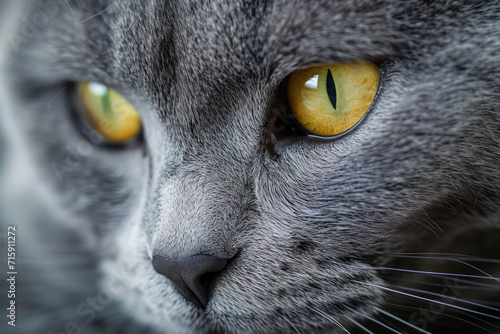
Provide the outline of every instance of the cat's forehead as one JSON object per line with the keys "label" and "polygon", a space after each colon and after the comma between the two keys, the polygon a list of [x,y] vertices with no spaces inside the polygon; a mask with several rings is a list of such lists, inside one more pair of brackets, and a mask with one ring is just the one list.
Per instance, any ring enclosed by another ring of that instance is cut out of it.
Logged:
{"label": "cat's forehead", "polygon": [[[45,60],[44,67],[51,61],[60,65],[66,63],[78,74],[86,74],[91,71],[106,78],[116,76],[116,81],[123,80],[124,73],[129,75],[148,66],[148,70],[156,72],[158,79],[169,78],[177,72],[190,77],[195,73],[198,81],[208,74],[215,78],[255,75],[261,78],[279,80],[297,68],[312,64],[351,59],[365,59],[376,60],[402,53],[408,38],[402,30],[397,17],[403,15],[411,16],[411,0],[394,7],[391,1],[334,1],[326,0],[307,2],[297,0],[253,1],[162,1],[158,0],[140,1],[110,1],[93,0],[86,2],[69,2],[58,7],[58,14],[39,30],[38,40],[53,51],[54,45],[62,50],[57,56]],[[37,52],[43,56],[44,45],[37,45]],[[34,11],[41,11],[43,6],[33,5]]]}
{"label": "cat's forehead", "polygon": [[[183,101],[177,102],[186,110],[193,110],[211,101],[221,101],[229,96],[246,96],[246,89],[256,91],[256,86],[263,87],[264,94],[278,87],[292,71],[314,64],[361,59],[380,61],[387,59],[406,58],[416,62],[429,63],[432,57],[440,54],[430,49],[444,47],[453,35],[466,36],[467,29],[478,29],[466,5],[458,6],[459,1],[444,4],[414,0],[402,2],[388,1],[351,0],[337,1],[325,0],[306,2],[297,0],[251,1],[162,1],[158,0],[140,1],[123,0],[114,2],[94,0],[86,2],[68,2],[58,7],[57,15],[37,31],[37,38],[27,42],[22,38],[20,47],[32,48],[23,53],[32,59],[32,70],[28,74],[32,81],[33,73],[39,73],[42,81],[97,81],[125,92],[129,89],[154,101],[156,110],[165,109],[165,104],[183,95]],[[452,46],[447,50],[445,62],[464,60],[461,50]],[[485,54],[496,47],[485,45],[475,48]],[[41,11],[43,6],[34,4],[32,10]],[[468,43],[482,43],[480,39],[468,39]],[[460,26],[446,24],[447,20],[451,23],[461,21]],[[47,68],[55,69],[48,73]]]}
{"label": "cat's forehead", "polygon": [[[371,6],[369,1],[310,1],[240,1],[206,2],[202,4],[193,0],[177,8],[180,18],[175,30],[177,44],[188,63],[196,63],[202,61],[206,67],[211,67],[215,64],[225,64],[227,70],[238,71],[253,71],[258,75],[271,75],[315,62],[319,63],[335,59],[358,58],[368,58],[375,59],[395,51],[395,40],[399,34],[386,10],[383,6],[374,7],[369,11],[365,10]],[[377,52],[372,43],[377,43],[380,47]]]}
{"label": "cat's forehead", "polygon": [[160,47],[155,54],[168,66],[173,59],[180,70],[195,73],[210,71],[213,78],[221,74],[232,76],[253,74],[262,78],[276,77],[280,79],[295,69],[312,64],[351,59],[368,59],[375,60],[399,54],[407,37],[400,29],[395,18],[406,11],[405,6],[393,6],[390,1],[333,1],[327,0],[311,2],[297,1],[179,1],[167,2],[154,0],[148,6],[143,2],[144,10],[151,10],[156,14],[143,21],[141,12],[131,8],[126,2],[122,3],[124,10],[115,10],[117,16],[132,16],[140,18],[131,29],[148,32],[149,38],[145,41],[142,33],[140,39],[130,40],[130,34],[124,34],[124,43],[151,43],[150,48]]}
{"label": "cat's forehead", "polygon": [[[243,0],[233,1],[165,1],[159,0],[137,1],[126,0],[114,1],[93,0],[85,2],[68,2],[58,7],[58,15],[37,30],[39,40],[53,51],[55,46],[61,50],[60,54],[45,60],[39,67],[46,68],[49,62],[60,65],[67,63],[77,75],[86,74],[90,71],[109,79],[114,76],[116,81],[124,80],[124,72],[129,77],[145,67],[159,78],[172,81],[180,79],[171,77],[177,73],[199,81],[207,74],[218,80],[236,77],[241,73],[254,75],[262,79],[279,81],[296,69],[311,64],[353,59],[381,60],[417,52],[419,48],[439,43],[439,38],[466,28],[469,15],[468,7],[459,5],[462,1],[448,2],[443,10],[441,3],[414,0],[399,2],[388,0],[383,1],[355,0],[333,1],[329,0],[309,1],[294,0],[250,1]],[[458,22],[464,24],[451,30],[447,22]],[[32,6],[34,11],[43,11],[43,2]],[[44,45],[36,45],[38,54],[44,57]]]}

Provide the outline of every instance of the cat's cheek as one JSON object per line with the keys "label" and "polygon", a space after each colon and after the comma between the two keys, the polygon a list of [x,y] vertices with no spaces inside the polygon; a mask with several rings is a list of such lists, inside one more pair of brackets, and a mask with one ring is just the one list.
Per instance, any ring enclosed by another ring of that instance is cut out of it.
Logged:
{"label": "cat's cheek", "polygon": [[44,93],[29,101],[25,101],[14,92],[8,97],[17,108],[10,110],[12,126],[10,130],[23,140],[17,141],[16,149],[29,155],[30,159],[18,164],[35,170],[37,181],[43,195],[39,195],[56,211],[69,218],[61,220],[79,229],[89,229],[97,230],[109,223],[118,223],[130,215],[130,211],[140,202],[140,198],[148,173],[147,162],[141,150],[112,151],[94,146],[85,136],[81,134],[69,116],[64,95],[58,87],[45,88]]}
{"label": "cat's cheek", "polygon": [[[335,259],[321,263],[315,260],[327,250],[318,250],[298,254],[290,251],[288,244],[284,243],[281,237],[271,231],[256,232],[252,241],[253,245],[244,250],[217,282],[207,311],[210,318],[215,319],[220,327],[241,332],[262,332],[259,321],[266,324],[266,330],[278,330],[290,327],[290,322],[301,331],[312,327],[321,329],[326,332],[333,330],[335,326],[321,312],[343,322],[353,315],[350,309],[368,313],[383,300],[377,288],[369,284],[381,285],[381,282],[367,265],[347,265],[338,263]],[[296,322],[297,314],[301,314],[301,322]]]}

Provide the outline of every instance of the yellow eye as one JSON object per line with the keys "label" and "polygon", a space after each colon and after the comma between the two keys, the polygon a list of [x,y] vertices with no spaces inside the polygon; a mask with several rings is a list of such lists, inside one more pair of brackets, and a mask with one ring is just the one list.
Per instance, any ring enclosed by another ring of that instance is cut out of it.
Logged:
{"label": "yellow eye", "polygon": [[120,94],[116,91],[101,84],[93,82],[82,82],[77,85],[77,91],[79,102],[80,117],[95,131],[102,136],[104,141],[113,144],[124,144],[136,140],[140,137],[142,130],[142,126],[140,116],[134,107]]}
{"label": "yellow eye", "polygon": [[365,61],[358,61],[349,64],[335,63],[324,66],[316,66],[297,71],[291,74],[286,87],[286,94],[289,108],[300,125],[312,134],[325,137],[338,135],[348,130],[361,120],[372,104],[379,87],[380,73],[378,66],[371,62]]}

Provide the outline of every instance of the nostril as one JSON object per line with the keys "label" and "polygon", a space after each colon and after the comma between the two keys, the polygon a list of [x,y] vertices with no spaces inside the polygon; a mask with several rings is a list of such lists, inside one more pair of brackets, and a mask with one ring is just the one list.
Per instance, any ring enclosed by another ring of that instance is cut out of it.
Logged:
{"label": "nostril", "polygon": [[202,286],[205,287],[210,288],[210,287],[212,283],[218,275],[220,273],[208,273],[201,275],[199,279]]}
{"label": "nostril", "polygon": [[178,260],[168,260],[167,258],[157,255],[153,256],[153,267],[159,273],[165,276],[172,281],[178,290],[183,296],[194,304],[199,307],[204,307],[208,304],[209,296],[209,287],[210,283],[216,276],[216,275],[226,267],[229,260],[208,255],[200,254]]}
{"label": "nostril", "polygon": [[[201,286],[200,289],[202,289],[207,297],[208,298],[211,291],[213,290],[216,279],[220,274],[220,270],[219,272],[213,272],[204,274],[199,277],[199,282]],[[207,302],[208,304],[208,299]]]}

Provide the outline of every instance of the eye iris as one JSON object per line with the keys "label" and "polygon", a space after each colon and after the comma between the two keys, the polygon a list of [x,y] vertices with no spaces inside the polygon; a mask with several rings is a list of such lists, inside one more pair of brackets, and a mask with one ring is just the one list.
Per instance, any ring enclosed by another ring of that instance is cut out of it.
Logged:
{"label": "eye iris", "polygon": [[141,132],[142,127],[140,116],[132,105],[121,95],[116,91],[98,83],[90,82],[83,82],[78,85],[78,91],[81,109],[81,116],[87,123],[107,141],[117,143],[124,143],[136,139]]}
{"label": "eye iris", "polygon": [[335,63],[325,66],[316,66],[297,71],[291,75],[287,85],[287,98],[289,107],[296,119],[306,130],[315,135],[322,136],[332,136],[343,133],[355,125],[366,113],[373,101],[379,86],[380,74],[378,67],[370,62],[355,62],[348,64]]}

